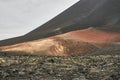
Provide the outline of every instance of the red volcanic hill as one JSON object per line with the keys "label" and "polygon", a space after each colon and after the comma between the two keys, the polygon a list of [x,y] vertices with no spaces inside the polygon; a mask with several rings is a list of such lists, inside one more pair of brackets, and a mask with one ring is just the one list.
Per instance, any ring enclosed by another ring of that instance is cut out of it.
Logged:
{"label": "red volcanic hill", "polygon": [[[115,42],[117,43],[120,38],[119,39],[120,34],[114,33],[107,33],[103,31],[98,30],[91,28],[88,29],[73,31],[63,34],[55,36],[50,37],[43,39],[36,40],[22,43],[14,44],[16,45],[4,46],[0,47],[0,51],[3,52],[11,53],[16,54],[20,54],[24,53],[24,54],[41,55],[49,55],[60,56],[77,55],[91,54],[101,50],[101,51],[104,50],[112,50],[113,48],[113,47],[112,43]],[[119,48],[120,46],[118,48],[117,46],[117,50]],[[109,47],[112,46],[112,48]]]}
{"label": "red volcanic hill", "polygon": [[60,56],[75,55],[90,53],[97,49],[98,48],[93,45],[86,42],[83,42],[75,39],[64,37],[64,35],[58,35],[60,36],[56,36],[40,40],[38,40],[22,43],[9,46],[2,47],[0,48],[2,52],[21,53],[29,54],[38,55],[49,55]]}
{"label": "red volcanic hill", "polygon": [[76,55],[87,54],[92,52],[96,50],[98,48],[93,45],[85,42],[82,42],[70,39],[62,39],[62,37],[59,37],[59,39],[47,39],[34,41],[30,42],[22,43],[14,45],[2,47],[1,50],[3,52],[18,54],[18,53],[22,54],[22,53],[26,54],[39,55],[46,55],[61,56]]}

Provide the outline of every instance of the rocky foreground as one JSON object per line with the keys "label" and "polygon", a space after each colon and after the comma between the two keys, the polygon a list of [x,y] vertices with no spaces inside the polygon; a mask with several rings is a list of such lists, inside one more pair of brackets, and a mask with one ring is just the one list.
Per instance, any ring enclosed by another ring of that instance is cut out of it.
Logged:
{"label": "rocky foreground", "polygon": [[17,56],[13,55],[1,55],[0,58],[0,80],[120,80],[120,54],[105,54],[100,55],[94,55],[76,56],[59,57],[55,56],[35,56],[21,55]]}

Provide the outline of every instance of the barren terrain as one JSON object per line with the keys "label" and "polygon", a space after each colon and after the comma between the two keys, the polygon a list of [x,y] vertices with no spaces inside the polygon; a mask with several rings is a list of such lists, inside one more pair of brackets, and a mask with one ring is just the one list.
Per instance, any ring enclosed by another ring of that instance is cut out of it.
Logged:
{"label": "barren terrain", "polygon": [[120,52],[113,52],[114,54],[93,55],[79,56],[58,57],[56,56],[29,56],[31,55],[24,56],[20,56],[2,55],[0,57],[0,79],[3,80],[120,80]]}

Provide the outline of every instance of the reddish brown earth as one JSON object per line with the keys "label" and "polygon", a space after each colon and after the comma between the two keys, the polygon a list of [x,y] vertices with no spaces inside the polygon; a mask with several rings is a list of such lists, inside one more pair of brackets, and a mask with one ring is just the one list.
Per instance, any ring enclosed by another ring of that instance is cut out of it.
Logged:
{"label": "reddish brown earth", "polygon": [[74,55],[85,54],[89,54],[98,50],[99,49],[103,49],[109,46],[109,44],[111,44],[116,43],[120,41],[120,33],[107,32],[91,28],[87,29],[81,30],[78,30],[69,32],[61,35],[53,36],[48,38],[37,40],[32,41],[23,43],[21,43],[9,46],[4,46],[0,47],[0,51],[5,52],[11,52],[17,54],[17,53],[21,53],[21,52],[25,54],[42,55],[46,55],[63,56]]}

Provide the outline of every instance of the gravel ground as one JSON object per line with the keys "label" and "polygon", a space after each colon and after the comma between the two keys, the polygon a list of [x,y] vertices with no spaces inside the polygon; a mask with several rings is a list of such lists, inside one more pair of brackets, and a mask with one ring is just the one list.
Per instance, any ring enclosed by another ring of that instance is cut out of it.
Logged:
{"label": "gravel ground", "polygon": [[20,56],[11,55],[1,55],[0,58],[0,80],[120,80],[120,54],[116,54],[112,55],[111,54],[107,54],[105,55],[95,55],[77,56],[60,57],[54,56],[28,56],[24,55]]}

